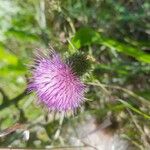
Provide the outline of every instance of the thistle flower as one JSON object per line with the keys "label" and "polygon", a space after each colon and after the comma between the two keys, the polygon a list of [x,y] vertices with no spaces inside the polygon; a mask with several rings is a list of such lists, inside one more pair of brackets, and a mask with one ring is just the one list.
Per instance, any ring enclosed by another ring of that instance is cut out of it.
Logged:
{"label": "thistle flower", "polygon": [[80,80],[78,76],[73,72],[71,67],[61,59],[61,57],[54,51],[52,52],[51,52],[49,56],[43,56],[38,54],[38,55],[35,59],[35,64],[33,65],[32,76],[30,79],[30,82],[28,87],[29,91],[35,91],[37,95],[39,102],[43,103],[50,110],[65,112],[69,110],[75,110],[83,101],[84,96],[85,86]]}

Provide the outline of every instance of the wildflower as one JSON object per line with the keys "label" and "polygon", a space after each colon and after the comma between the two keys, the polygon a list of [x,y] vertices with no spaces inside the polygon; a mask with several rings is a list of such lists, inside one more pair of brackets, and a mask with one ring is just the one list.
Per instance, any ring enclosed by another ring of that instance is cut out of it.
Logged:
{"label": "wildflower", "polygon": [[30,79],[30,81],[28,89],[31,91],[35,91],[37,95],[39,101],[45,105],[50,110],[59,111],[63,112],[61,111],[75,110],[83,101],[84,96],[85,86],[80,80],[78,76],[76,76],[71,67],[61,59],[60,55],[59,55],[55,51],[51,52],[49,56],[44,56],[40,55],[35,58],[35,64],[33,65],[32,76]]}

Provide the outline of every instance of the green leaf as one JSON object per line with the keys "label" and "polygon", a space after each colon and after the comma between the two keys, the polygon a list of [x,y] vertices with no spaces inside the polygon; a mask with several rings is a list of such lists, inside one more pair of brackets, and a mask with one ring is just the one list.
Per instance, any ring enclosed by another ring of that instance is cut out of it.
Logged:
{"label": "green leaf", "polygon": [[96,44],[103,45],[111,49],[113,49],[117,51],[125,54],[135,58],[136,59],[142,62],[149,63],[150,63],[150,55],[138,49],[138,48],[123,42],[120,42],[115,39],[112,39],[104,36],[98,32],[97,32],[90,28],[87,27],[79,29],[71,40],[71,43],[69,46],[70,50],[72,48],[71,44],[76,48],[77,49],[78,49],[85,46]]}
{"label": "green leaf", "polygon": [[128,108],[137,113],[140,115],[141,115],[146,118],[149,119],[150,119],[150,116],[147,114],[146,114],[143,112],[137,109],[127,102],[123,100],[119,99],[118,101],[119,101],[123,104]]}
{"label": "green leaf", "polygon": [[[77,31],[75,35],[72,39],[71,42],[76,49],[78,49],[82,47],[83,46],[87,46],[93,44],[99,43],[99,42],[101,38],[99,33],[88,27],[84,27],[86,28],[81,28],[78,32]],[[72,48],[70,44],[69,47],[70,48]]]}
{"label": "green leaf", "polygon": [[133,57],[140,61],[148,63],[150,63],[150,55],[145,53],[137,48],[129,45],[129,44],[122,43],[114,39],[103,38],[102,44],[110,48],[117,50],[119,52],[121,52],[125,54]]}
{"label": "green leaf", "polygon": [[30,33],[29,31],[20,30],[14,29],[16,28],[12,28],[10,29],[5,33],[7,37],[8,36],[12,36],[20,40],[21,38],[21,40],[25,40],[30,42],[31,41],[35,41],[39,40],[38,36],[34,33]]}

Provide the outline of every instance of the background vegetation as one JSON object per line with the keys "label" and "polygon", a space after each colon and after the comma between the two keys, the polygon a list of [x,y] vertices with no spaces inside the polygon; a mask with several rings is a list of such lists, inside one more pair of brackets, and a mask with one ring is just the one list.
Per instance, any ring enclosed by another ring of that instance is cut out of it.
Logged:
{"label": "background vegetation", "polygon": [[120,125],[120,133],[125,138],[132,141],[132,143],[136,145],[137,149],[145,149],[149,147],[150,136],[150,71],[149,36],[150,32],[149,29],[150,5],[148,1],[138,0],[81,0],[26,0],[22,1],[18,0],[0,0],[0,105],[0,131],[17,123],[27,124],[30,131],[30,140],[26,141],[22,141],[19,132],[0,139],[0,146],[31,147],[38,148],[52,146],[59,146],[68,145],[64,135],[60,135],[58,139],[54,140],[54,136],[59,126],[59,120],[57,116],[46,111],[36,105],[36,97],[32,94],[26,94],[27,81],[29,73],[27,65],[32,62],[33,51],[37,48],[42,48],[47,49],[51,45],[65,57],[70,60],[74,60],[76,68],[83,81],[87,84],[88,88],[86,95],[86,101],[82,108],[77,112],[76,117],[66,117],[61,130],[67,126],[71,128],[73,124],[79,122],[88,114],[95,114],[102,120],[110,115],[113,119],[118,121]]}

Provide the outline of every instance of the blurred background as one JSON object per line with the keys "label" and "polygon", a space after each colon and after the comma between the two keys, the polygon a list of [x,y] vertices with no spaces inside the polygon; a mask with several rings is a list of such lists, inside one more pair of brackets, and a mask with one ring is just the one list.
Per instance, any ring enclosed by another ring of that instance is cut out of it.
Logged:
{"label": "blurred background", "polygon": [[[79,125],[89,116],[101,122],[107,118],[111,118],[111,120],[117,122],[117,132],[120,136],[129,141],[138,149],[149,149],[150,141],[150,41],[149,43],[150,27],[149,21],[150,15],[150,3],[146,0],[88,0],[26,0],[22,1],[18,0],[0,0],[0,131],[1,135],[6,128],[10,127],[9,130],[11,130],[14,124],[19,123],[16,128],[19,129],[19,126],[26,125],[30,133],[30,138],[25,140],[22,138],[24,129],[20,128],[21,131],[16,131],[6,136],[0,137],[0,147],[41,148],[58,147],[70,145],[69,140],[73,135],[76,136],[76,125]],[[40,107],[36,104],[36,96],[33,94],[27,94],[26,90],[29,71],[27,65],[33,61],[33,51],[37,48],[48,49],[50,44],[66,59],[73,60],[76,70],[79,74],[82,80],[87,84],[88,88],[87,92],[85,96],[86,100],[83,106],[77,112],[74,117],[69,116],[63,119],[63,123],[60,122],[58,114],[52,113],[48,113],[44,108]],[[60,132],[57,137],[58,128]]]}

